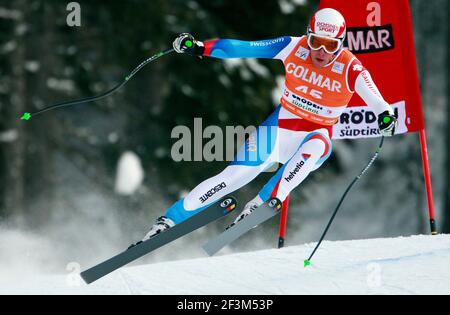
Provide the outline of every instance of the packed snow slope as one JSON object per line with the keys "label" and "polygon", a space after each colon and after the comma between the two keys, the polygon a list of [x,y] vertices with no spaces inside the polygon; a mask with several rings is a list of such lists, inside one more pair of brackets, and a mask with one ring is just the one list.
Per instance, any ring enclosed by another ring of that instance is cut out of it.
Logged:
{"label": "packed snow slope", "polygon": [[417,236],[402,238],[331,242],[324,242],[312,262],[312,266],[304,269],[303,262],[311,252],[315,244],[252,252],[181,261],[168,262],[124,268],[90,285],[85,285],[75,273],[64,275],[38,275],[25,282],[0,286],[0,294],[175,294],[179,295],[204,294],[332,294],[450,294],[450,234],[438,236]]}

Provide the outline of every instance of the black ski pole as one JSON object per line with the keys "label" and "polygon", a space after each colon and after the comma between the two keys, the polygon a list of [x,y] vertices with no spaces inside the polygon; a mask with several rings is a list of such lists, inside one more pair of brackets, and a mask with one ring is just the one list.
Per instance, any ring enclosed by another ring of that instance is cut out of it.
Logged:
{"label": "black ski pole", "polygon": [[124,81],[114,87],[110,90],[99,95],[77,100],[60,103],[46,107],[40,110],[33,112],[27,112],[22,115],[21,120],[29,120],[33,117],[39,114],[62,107],[71,106],[94,101],[102,99],[112,94],[121,88],[144,67],[148,64],[165,55],[167,55],[173,52],[173,49],[170,49],[159,53],[147,59],[137,66],[129,75],[125,77]]}
{"label": "black ski pole", "polygon": [[341,198],[335,210],[318,243],[309,258],[304,261],[304,266],[305,268],[311,265],[311,260],[320,246],[333,222],[347,194],[351,189],[356,182],[365,174],[375,161],[381,152],[384,140],[384,136],[382,136],[381,140],[376,152],[367,165],[358,176],[357,175],[347,188],[345,192]]}

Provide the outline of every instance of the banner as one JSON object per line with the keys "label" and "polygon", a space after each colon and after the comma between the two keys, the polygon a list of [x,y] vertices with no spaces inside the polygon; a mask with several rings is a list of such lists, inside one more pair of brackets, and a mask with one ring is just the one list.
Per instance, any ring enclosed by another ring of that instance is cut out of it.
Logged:
{"label": "banner", "polygon": [[[355,54],[371,74],[385,100],[394,107],[399,119],[399,127],[396,133],[416,132],[424,129],[424,125],[418,76],[414,46],[413,31],[409,4],[407,0],[380,0],[376,1],[364,0],[321,0],[319,8],[334,8],[343,14],[347,24],[347,37],[345,46]],[[362,99],[355,93],[346,111],[334,127],[333,138],[337,139],[348,138],[356,138],[379,137],[378,126],[374,115],[368,108]]]}

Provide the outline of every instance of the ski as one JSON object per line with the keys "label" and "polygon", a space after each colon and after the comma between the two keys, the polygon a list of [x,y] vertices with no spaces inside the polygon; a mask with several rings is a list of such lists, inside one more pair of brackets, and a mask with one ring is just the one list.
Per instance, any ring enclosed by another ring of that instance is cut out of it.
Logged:
{"label": "ski", "polygon": [[278,199],[272,199],[265,203],[256,209],[249,215],[235,225],[229,228],[215,238],[210,241],[202,247],[209,256],[213,256],[223,248],[251,230],[260,224],[270,219],[275,216],[280,212],[281,208],[281,204]]}
{"label": "ski", "polygon": [[216,203],[185,221],[161,233],[150,239],[138,244],[119,254],[93,267],[82,272],[80,275],[85,282],[89,284],[105,276],[110,273],[135,260],[173,241],[198,229],[220,218],[225,216],[231,212],[236,208],[237,202],[234,197],[227,197]]}

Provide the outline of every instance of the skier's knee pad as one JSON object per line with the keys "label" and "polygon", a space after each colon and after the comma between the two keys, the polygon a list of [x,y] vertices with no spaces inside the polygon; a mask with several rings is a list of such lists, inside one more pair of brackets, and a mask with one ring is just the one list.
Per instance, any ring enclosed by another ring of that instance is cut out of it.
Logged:
{"label": "skier's knee pad", "polygon": [[316,165],[318,167],[324,163],[330,156],[332,151],[332,143],[330,139],[327,134],[319,131],[315,131],[308,134],[302,142],[300,146],[300,150],[302,149],[307,150],[310,143],[312,148],[308,151],[318,156],[314,156],[317,160]]}

